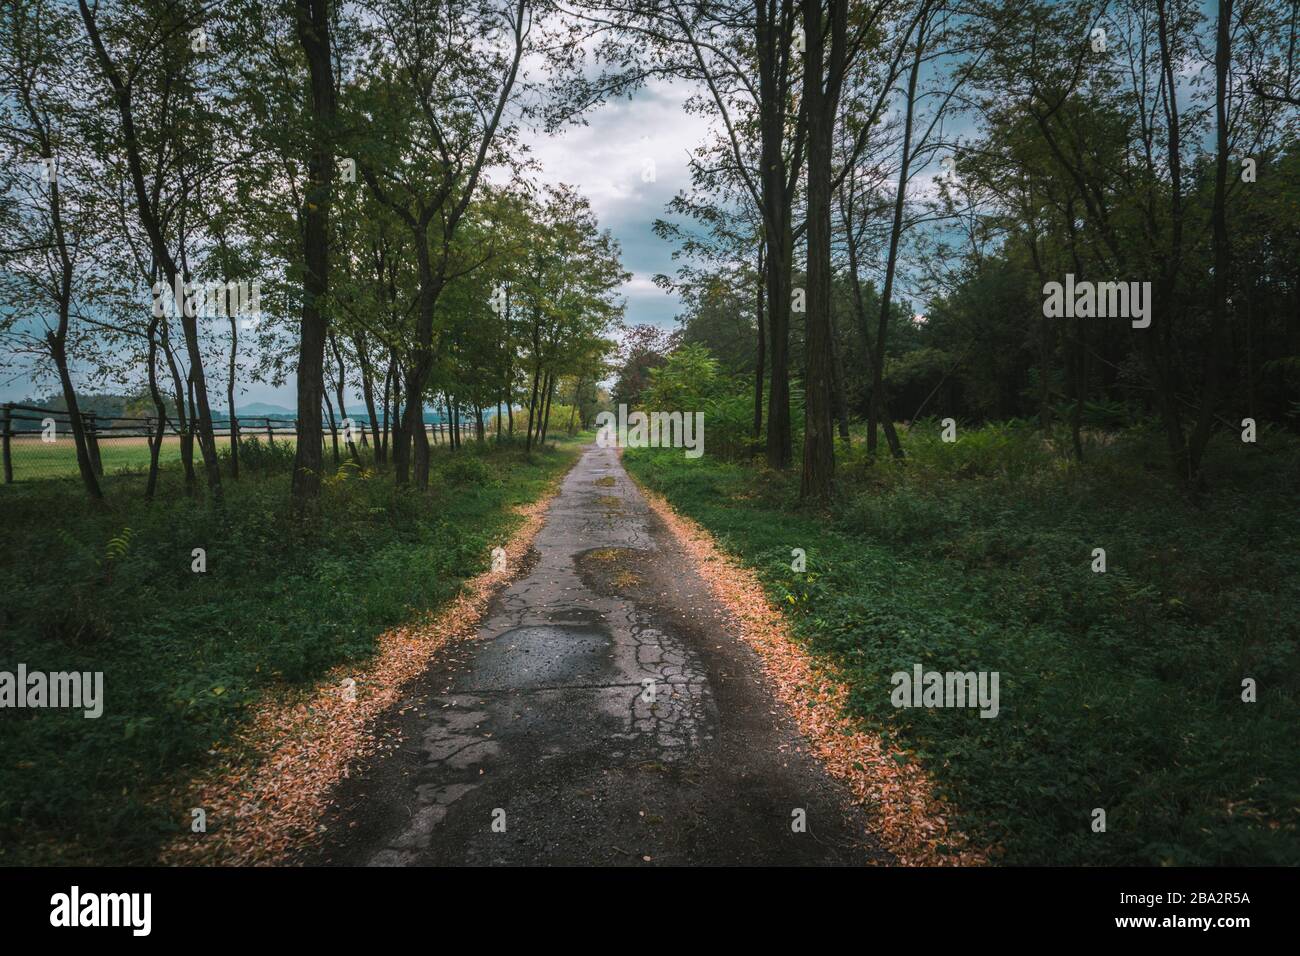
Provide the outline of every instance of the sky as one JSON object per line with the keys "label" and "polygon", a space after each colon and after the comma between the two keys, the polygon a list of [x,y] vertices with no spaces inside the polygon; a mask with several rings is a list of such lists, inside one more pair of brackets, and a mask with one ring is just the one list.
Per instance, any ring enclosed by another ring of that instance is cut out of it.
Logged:
{"label": "sky", "polygon": [[[706,137],[707,120],[681,110],[689,91],[687,87],[656,80],[632,96],[603,104],[587,115],[587,125],[571,127],[554,135],[528,130],[523,137],[532,158],[542,166],[533,177],[544,184],[567,183],[588,198],[603,230],[608,228],[621,245],[624,267],[633,277],[621,290],[627,304],[625,322],[629,325],[648,323],[671,328],[681,307],[678,298],[657,288],[652,280],[656,273],[673,273],[672,246],[654,235],[652,221],[664,215],[669,199],[689,185],[688,153]],[[33,382],[31,375],[7,373],[0,377],[0,401],[16,401],[58,390],[55,377]],[[293,378],[279,388],[247,380],[236,398],[237,403],[267,402],[291,408],[297,403]],[[219,385],[214,378],[221,370],[214,369],[210,376],[216,404],[224,407],[224,375]]]}
{"label": "sky", "polygon": [[590,200],[602,228],[609,229],[622,247],[624,268],[634,276],[622,291],[627,300],[627,325],[648,323],[670,327],[681,306],[677,298],[657,288],[651,280],[656,273],[673,273],[672,246],[652,233],[653,220],[664,216],[667,203],[689,184],[688,153],[706,137],[707,119],[685,113],[681,107],[689,92],[687,86],[655,81],[632,97],[606,103],[589,116],[589,126],[569,129],[553,137],[537,134],[527,138],[533,157],[542,164],[541,181],[573,185]]}

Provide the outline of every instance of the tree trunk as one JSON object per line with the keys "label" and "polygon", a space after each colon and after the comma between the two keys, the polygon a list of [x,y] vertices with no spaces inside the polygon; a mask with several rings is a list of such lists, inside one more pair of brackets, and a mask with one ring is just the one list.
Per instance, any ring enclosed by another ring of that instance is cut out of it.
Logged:
{"label": "tree trunk", "polygon": [[376,463],[381,463],[379,457],[380,442],[379,423],[374,395],[374,370],[366,348],[367,343],[364,334],[357,334],[351,338],[357,351],[358,361],[361,374],[363,397],[367,412],[369,430],[375,451]]}
{"label": "tree trunk", "polygon": [[836,313],[833,298],[829,310],[829,329],[832,360],[832,381],[835,415],[838,425],[841,440],[848,444],[850,441],[847,398],[842,350],[840,343]]}
{"label": "tree trunk", "polygon": [[[857,247],[857,237],[853,226],[854,214],[852,185],[850,187],[849,198],[845,204],[846,244],[849,260],[850,286],[853,296],[854,308],[863,339],[864,355],[868,368],[874,369],[874,362],[870,330],[870,321],[867,314],[858,270]],[[895,429],[892,416],[889,412],[888,403],[882,400],[881,413],[883,427],[888,444],[894,457],[901,460],[904,456],[902,446]]]}
{"label": "tree trunk", "polygon": [[[188,411],[189,433],[188,454],[192,454],[196,434],[197,420],[197,415],[195,407],[195,385],[192,373],[186,380]],[[199,450],[202,452],[201,441]]]}
{"label": "tree trunk", "polygon": [[[1077,461],[1082,462],[1084,457],[1081,436],[1081,422],[1087,386],[1086,375],[1086,331],[1084,318],[1076,316],[1074,332],[1072,336],[1073,354],[1068,360],[1070,371],[1069,379],[1074,398],[1070,421],[1072,447]],[[1069,249],[1076,276],[1076,282],[1085,280],[1085,271],[1078,250],[1073,199],[1066,205],[1066,218]]]}
{"label": "tree trunk", "polygon": [[324,350],[329,319],[321,309],[329,288],[329,220],[335,163],[331,129],[335,115],[334,79],[331,59],[330,14],[328,0],[296,0],[296,33],[309,69],[312,129],[308,167],[309,183],[301,218],[305,265],[297,379],[297,440],[292,487],[293,497],[300,502],[319,496],[323,466],[321,446],[321,407],[324,396]]}
{"label": "tree trunk", "polygon": [[394,476],[395,484],[401,486],[409,483],[411,467],[411,444],[415,439],[416,428],[422,427],[422,405],[424,396],[420,376],[416,369],[407,369],[405,377],[406,406],[400,419],[401,425],[401,438],[395,442],[393,450]]}
{"label": "tree trunk", "polygon": [[1173,317],[1175,313],[1173,306],[1181,267],[1184,221],[1181,164],[1181,123],[1178,106],[1177,55],[1170,40],[1170,25],[1166,0],[1155,0],[1161,69],[1165,84],[1163,102],[1166,116],[1169,177],[1171,247],[1158,287],[1157,301],[1162,307],[1152,304],[1152,323],[1142,334],[1143,354],[1154,374],[1158,402],[1172,461],[1181,481],[1190,482],[1192,478],[1188,449],[1179,403],[1176,371],[1171,366]]}
{"label": "tree trunk", "polygon": [[390,361],[385,378],[383,400],[383,408],[382,412],[383,418],[381,430],[375,444],[377,464],[384,466],[387,462],[387,453],[389,434],[389,424],[390,418],[389,413],[392,388],[393,367]]}
{"label": "tree trunk", "polygon": [[[541,369],[539,360],[535,365],[533,376],[531,396],[529,404],[528,429],[526,443],[526,451],[531,452],[533,441],[533,433]],[[534,341],[536,349],[537,337],[535,333]]]}
{"label": "tree trunk", "polygon": [[[1045,437],[1050,435],[1051,423],[1050,392],[1050,370],[1052,350],[1052,327],[1049,317],[1041,316],[1039,321],[1038,350],[1039,372],[1039,426]],[[1045,288],[1048,280],[1039,255],[1037,236],[1031,231],[1028,237],[1028,244],[1031,257],[1041,287]],[[1031,218],[1026,214],[1025,219]]]}
{"label": "tree trunk", "polygon": [[762,434],[763,418],[763,403],[764,369],[766,345],[764,296],[766,278],[764,264],[764,247],[759,245],[756,279],[756,325],[757,329],[756,364],[754,386],[754,416],[752,437],[756,442]]}
{"label": "tree trunk", "polygon": [[[830,312],[832,254],[830,218],[832,139],[838,96],[837,81],[843,50],[847,0],[830,0],[828,10],[831,46],[827,57],[822,0],[803,0],[803,17],[806,45],[804,56],[804,105],[808,126],[807,207],[807,254],[805,420],[800,498],[824,501],[831,497],[834,480],[834,440],[832,407],[833,352]],[[830,82],[822,82],[828,65]]]}
{"label": "tree trunk", "polygon": [[157,338],[159,319],[155,316],[149,323],[147,332],[148,344],[148,385],[157,418],[157,425],[150,437],[150,463],[145,495],[146,501],[152,501],[156,492],[161,446],[165,431],[167,416],[165,402],[157,382],[157,355],[158,347]]}
{"label": "tree trunk", "polygon": [[85,422],[79,410],[76,392],[71,379],[66,352],[66,344],[70,323],[73,277],[73,265],[67,249],[62,221],[59,186],[56,176],[52,176],[50,184],[51,214],[60,266],[58,293],[58,329],[47,332],[47,345],[57,370],[73,436],[79,472],[86,491],[92,501],[101,502],[103,497],[98,480],[96,460],[86,433]]}
{"label": "tree trunk", "polygon": [[556,376],[552,373],[548,373],[548,383],[545,396],[545,403],[544,412],[542,418],[540,436],[540,444],[543,451],[545,448],[545,442],[547,437],[552,401],[556,386]]}
{"label": "tree trunk", "polygon": [[401,449],[409,444],[404,427],[403,382],[403,372],[394,355],[394,364],[392,380],[393,392],[391,430],[391,443],[388,457],[396,469],[397,459]]}
{"label": "tree trunk", "polygon": [[80,412],[75,390],[70,375],[64,344],[53,331],[47,334],[50,351],[57,370],[74,440],[79,473],[88,496],[97,503],[103,499],[86,433],[84,418]]}
{"label": "tree trunk", "polygon": [[345,369],[340,348],[336,337],[332,332],[327,336],[336,364],[335,386],[338,405],[340,422],[344,430],[344,438],[346,442],[348,453],[355,463],[360,467],[361,461],[358,449],[352,435],[355,428],[348,415],[345,402]]}
{"label": "tree trunk", "polygon": [[423,402],[418,400],[408,403],[408,409],[414,409],[417,423],[412,433],[414,451],[415,474],[424,476],[424,483],[416,485],[425,491],[428,486],[428,478],[430,451],[428,434],[423,421]]}
{"label": "tree trunk", "polygon": [[239,438],[235,402],[235,383],[237,368],[237,317],[232,313],[229,317],[231,333],[231,342],[229,356],[227,391],[229,428],[230,472],[232,479],[239,479]]}
{"label": "tree trunk", "polygon": [[[433,341],[434,310],[442,289],[442,274],[434,270],[428,247],[427,222],[422,221],[412,230],[416,248],[419,279],[417,342],[407,380],[408,400],[420,405],[419,418],[412,417],[412,404],[408,404],[407,431],[414,437],[416,428],[424,429],[422,406],[425,390],[434,364]],[[428,442],[426,434],[423,440],[423,458],[417,454],[413,478],[418,488],[428,488]],[[407,457],[403,448],[401,456],[395,458],[396,467],[395,480],[397,484],[405,484],[408,479]]]}
{"label": "tree trunk", "polygon": [[877,425],[885,407],[883,377],[883,368],[886,351],[888,321],[909,176],[912,138],[917,83],[922,62],[929,6],[927,2],[919,17],[915,50],[908,83],[901,161],[893,214],[893,218],[874,356],[872,386],[869,408],[867,441],[868,453],[874,455],[878,446]]}
{"label": "tree trunk", "polygon": [[329,396],[326,391],[323,395],[324,402],[328,413],[328,425],[332,441],[333,461],[336,468],[340,463],[340,455],[338,435],[333,407]]}
{"label": "tree trunk", "polygon": [[[770,373],[766,456],[771,467],[786,468],[793,460],[789,400],[789,367],[788,342],[791,305],[791,272],[793,237],[790,219],[791,198],[786,176],[785,138],[787,122],[786,85],[783,81],[786,58],[790,55],[782,17],[790,14],[788,3],[776,4],[763,0],[756,4],[757,18],[756,50],[759,64],[759,109],[761,188],[766,244],[771,369]],[[800,158],[796,155],[791,159],[797,169]]]}
{"label": "tree trunk", "polygon": [[169,333],[167,321],[162,319],[160,340],[172,379],[174,399],[177,413],[177,421],[178,441],[183,468],[186,493],[192,497],[197,491],[197,479],[193,468],[192,447],[192,435],[184,388],[174,354],[170,347]]}
{"label": "tree trunk", "polygon": [[1198,489],[1204,485],[1202,461],[1209,440],[1220,391],[1220,364],[1227,348],[1223,338],[1227,322],[1228,296],[1231,262],[1226,219],[1226,203],[1229,143],[1227,85],[1231,56],[1230,42],[1233,0],[1219,0],[1215,62],[1216,164],[1212,213],[1214,272],[1214,298],[1204,363],[1204,382],[1201,406],[1190,440],[1188,452],[1189,479],[1193,487]]}

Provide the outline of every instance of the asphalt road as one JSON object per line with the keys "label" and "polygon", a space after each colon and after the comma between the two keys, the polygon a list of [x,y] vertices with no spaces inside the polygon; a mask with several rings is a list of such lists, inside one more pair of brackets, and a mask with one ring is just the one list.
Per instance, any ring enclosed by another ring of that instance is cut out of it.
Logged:
{"label": "asphalt road", "polygon": [[740,640],[687,557],[629,479],[614,450],[591,446],[564,481],[534,542],[530,566],[496,596],[476,636],[448,647],[382,720],[380,733],[403,743],[359,767],[336,789],[320,847],[304,863],[352,865],[644,864],[855,864],[889,861],[868,839],[861,811],[808,753],[803,738],[767,688],[758,657]]}

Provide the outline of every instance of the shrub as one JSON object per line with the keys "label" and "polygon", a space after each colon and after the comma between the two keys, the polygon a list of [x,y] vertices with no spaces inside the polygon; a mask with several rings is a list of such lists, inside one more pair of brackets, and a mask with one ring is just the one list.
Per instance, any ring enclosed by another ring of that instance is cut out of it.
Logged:
{"label": "shrub", "polygon": [[492,471],[482,458],[467,449],[467,445],[448,456],[438,471],[447,484],[461,486],[476,486],[497,483]]}
{"label": "shrub", "polygon": [[839,524],[843,528],[886,542],[918,542],[928,540],[938,535],[952,532],[953,515],[951,509],[938,500],[918,493],[911,488],[901,487],[860,493],[851,498],[843,507]]}
{"label": "shrub", "polygon": [[[264,442],[256,435],[241,435],[238,441],[240,469],[268,474],[291,471],[295,458],[295,444],[286,440],[276,441],[270,437]],[[223,465],[223,470],[227,470],[231,452],[229,447],[220,447],[217,453]]]}

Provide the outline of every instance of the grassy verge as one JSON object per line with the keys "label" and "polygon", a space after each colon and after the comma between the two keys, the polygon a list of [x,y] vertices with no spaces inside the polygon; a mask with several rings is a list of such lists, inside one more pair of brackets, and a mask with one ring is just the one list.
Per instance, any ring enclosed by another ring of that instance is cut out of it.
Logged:
{"label": "grassy verge", "polygon": [[[1188,503],[1162,476],[1162,451],[1154,436],[1138,433],[1090,445],[1085,466],[1072,465],[1026,427],[966,429],[956,444],[941,443],[937,427],[908,435],[909,462],[868,465],[856,449],[840,454],[841,494],[829,511],[799,506],[797,474],[661,450],[629,450],[624,461],[635,476],[711,531],[727,549],[757,571],[771,597],[787,610],[799,638],[844,669],[854,714],[911,750],[963,810],[962,828],[1005,849],[1005,862],[1051,864],[1296,864],[1300,773],[1296,744],[1300,616],[1300,514],[1293,491],[1300,451],[1294,439],[1272,432],[1253,447],[1225,441],[1213,448],[1212,492],[1198,504]],[[890,675],[919,663],[927,670],[1000,672],[1000,716],[983,720],[975,710],[893,708]],[[1257,681],[1258,703],[1242,702],[1242,679]],[[1092,572],[1094,548],[1106,549],[1107,573]],[[807,552],[806,573],[791,570],[794,547]],[[1106,833],[1092,832],[1093,809],[1106,810]]]}
{"label": "grassy verge", "polygon": [[[345,472],[330,480],[314,514],[295,516],[288,499],[290,445],[260,446],[244,456],[245,477],[226,484],[227,501],[221,512],[184,497],[176,469],[167,469],[158,501],[145,505],[134,477],[109,478],[107,510],[88,507],[75,480],[1,488],[7,545],[0,555],[1,624],[0,670],[103,671],[104,715],[88,720],[78,711],[29,709],[0,711],[0,864],[59,862],[131,863],[148,861],[161,843],[187,824],[168,817],[150,796],[170,782],[183,780],[236,726],[245,707],[261,695],[305,684],[339,663],[367,658],[381,632],[455,596],[463,580],[489,568],[491,548],[504,541],[517,522],[511,507],[537,499],[577,456],[577,442],[565,441],[528,459],[517,447],[479,449],[471,442],[455,455],[434,446],[430,492],[395,491],[390,477]],[[194,548],[206,551],[206,573],[192,571]]]}

